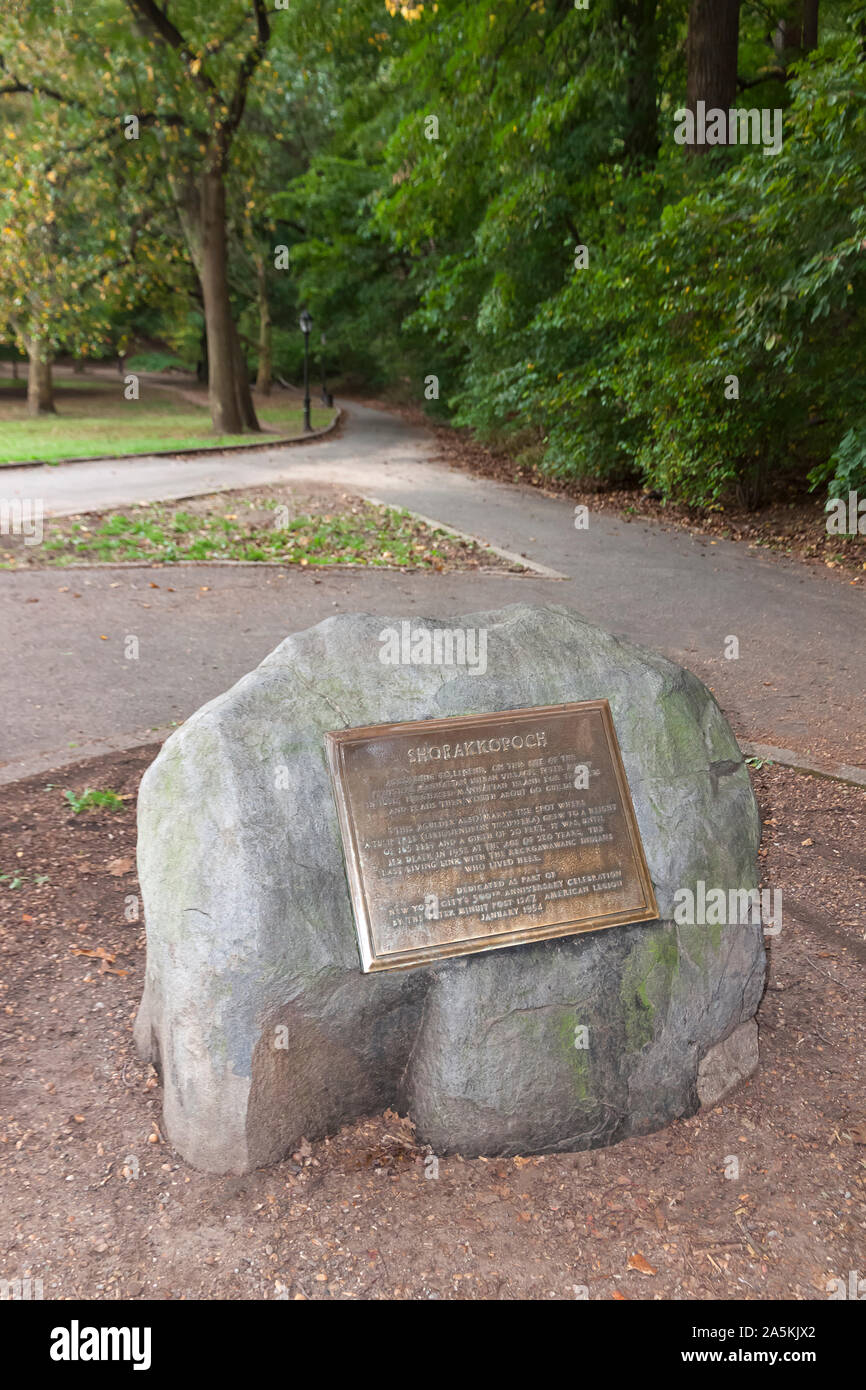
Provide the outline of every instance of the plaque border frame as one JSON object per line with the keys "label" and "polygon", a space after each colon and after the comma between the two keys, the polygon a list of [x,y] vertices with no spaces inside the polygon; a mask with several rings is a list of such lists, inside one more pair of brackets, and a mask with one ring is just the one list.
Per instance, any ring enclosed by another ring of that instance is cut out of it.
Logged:
{"label": "plaque border frame", "polygon": [[[608,699],[490,711],[480,714],[381,723],[327,731],[324,738],[341,835],[343,854],[363,973],[412,968],[452,958],[635,923],[659,920],[660,916]],[[344,749],[349,744],[406,732],[446,732],[460,725],[500,724],[504,719],[535,720],[554,714],[600,711],[630,844],[643,896],[643,909],[607,913],[555,924],[468,938],[462,941],[439,943],[381,955],[375,951],[353,812],[346,787]]]}

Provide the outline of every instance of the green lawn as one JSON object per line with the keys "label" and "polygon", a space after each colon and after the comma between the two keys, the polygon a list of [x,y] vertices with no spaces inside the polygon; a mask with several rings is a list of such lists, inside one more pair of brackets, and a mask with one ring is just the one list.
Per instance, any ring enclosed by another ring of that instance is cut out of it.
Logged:
{"label": "green lawn", "polygon": [[[27,369],[25,365],[19,372],[18,380],[7,377],[0,377],[0,409],[4,411],[15,401],[20,402],[23,409],[26,404]],[[67,392],[107,392],[105,379],[89,378],[84,375],[77,376],[71,374],[57,381],[61,395]]]}
{"label": "green lawn", "polygon": [[[0,379],[0,465],[37,460],[51,463],[67,458],[107,455],[118,456],[195,447],[245,445],[266,440],[268,435],[212,435],[207,410],[143,381],[139,401],[125,401],[120,377],[116,387],[105,381],[91,381],[65,377],[57,390],[57,415],[32,419],[27,415],[24,383]],[[302,435],[302,409],[297,405],[280,402],[257,407],[260,423],[285,438]],[[310,419],[314,429],[322,428],[333,419],[333,409],[313,406]]]}

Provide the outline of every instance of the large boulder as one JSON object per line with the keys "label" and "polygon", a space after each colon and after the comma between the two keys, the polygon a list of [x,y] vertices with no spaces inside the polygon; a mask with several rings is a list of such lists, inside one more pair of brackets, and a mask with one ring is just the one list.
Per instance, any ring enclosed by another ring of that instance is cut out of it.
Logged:
{"label": "large boulder", "polygon": [[[290,637],[230,690],[201,709],[170,737],[143,779],[139,800],[139,870],[147,927],[147,982],[135,1029],[139,1051],[162,1071],[166,1133],[185,1159],[206,1170],[240,1172],[281,1159],[304,1137],[320,1137],[359,1115],[390,1106],[410,1111],[421,1139],[439,1153],[496,1154],[584,1149],[652,1131],[697,1109],[702,1059],[754,1015],[763,988],[765,960],[761,925],[676,925],[675,893],[704,884],[727,890],[755,888],[760,819],[740,750],[712,694],[688,671],[591,625],[568,607],[518,607],[426,623],[426,627],[487,629],[487,669],[482,675],[460,667],[382,665],[380,634],[390,619],[341,615]],[[609,700],[661,919],[454,959],[405,971],[361,973],[335,807],[323,743],[325,731],[344,727],[600,699]]]}

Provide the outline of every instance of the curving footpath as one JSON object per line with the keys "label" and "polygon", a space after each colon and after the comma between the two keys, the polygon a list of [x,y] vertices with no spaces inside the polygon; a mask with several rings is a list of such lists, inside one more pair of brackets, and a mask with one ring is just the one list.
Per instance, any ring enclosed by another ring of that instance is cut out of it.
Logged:
{"label": "curving footpath", "polygon": [[[334,483],[363,496],[406,508],[530,561],[539,568],[527,575],[293,571],[217,566],[0,572],[0,698],[6,715],[0,741],[0,781],[159,736],[258,662],[283,636],[338,611],[451,616],[519,601],[567,603],[591,618],[688,666],[714,690],[741,740],[792,752],[803,765],[866,767],[864,600],[862,586],[755,548],[594,513],[586,530],[575,530],[572,504],[528,488],[489,481],[438,463],[433,435],[390,414],[349,402],[341,433],[307,445],[191,456],[161,456],[1,470],[2,497],[42,498],[46,513],[60,515],[273,483]],[[140,638],[140,660],[125,661],[122,641],[131,632]],[[724,659],[726,639],[739,637],[739,660]]]}

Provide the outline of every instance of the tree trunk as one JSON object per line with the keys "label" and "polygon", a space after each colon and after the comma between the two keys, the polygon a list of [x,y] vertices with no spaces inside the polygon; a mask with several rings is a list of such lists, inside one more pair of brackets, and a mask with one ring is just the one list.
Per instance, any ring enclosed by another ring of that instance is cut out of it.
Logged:
{"label": "tree trunk", "polygon": [[264,395],[270,395],[272,382],[272,343],[271,320],[267,290],[267,279],[264,258],[257,254],[255,261],[257,280],[257,290],[259,317],[259,346],[256,390]]}
{"label": "tree trunk", "polygon": [[626,82],[626,121],[624,133],[624,153],[626,158],[655,160],[659,150],[657,77],[658,49],[657,0],[618,0],[616,18],[626,45],[625,60]]}
{"label": "tree trunk", "polygon": [[818,46],[818,18],[819,0],[803,0],[803,13],[802,44],[804,52],[810,52]]}
{"label": "tree trunk", "polygon": [[29,360],[28,385],[27,397],[29,415],[34,416],[56,413],[54,401],[51,362],[50,356],[42,339],[33,336],[28,344]]}
{"label": "tree trunk", "polygon": [[244,421],[240,406],[237,378],[237,355],[228,284],[225,187],[221,171],[209,169],[203,174],[200,185],[201,229],[201,281],[204,300],[209,370],[209,398],[213,431],[217,435],[243,433]]}
{"label": "tree trunk", "polygon": [[[687,85],[686,106],[696,114],[698,101],[705,102],[705,110],[718,109],[726,112],[736,104],[739,13],[741,0],[692,0],[689,16],[687,46]],[[689,147],[690,153],[697,154],[705,152],[710,146],[696,142]]]}
{"label": "tree trunk", "polygon": [[189,252],[201,286],[205,321],[206,367],[213,432],[219,434],[260,430],[253,403],[244,361],[232,316],[228,278],[228,255],[226,221],[226,197],[223,171],[215,159],[198,179],[169,176],[173,197]]}
{"label": "tree trunk", "polygon": [[259,431],[260,427],[257,418],[253,401],[248,369],[237,326],[232,321],[232,340],[235,369],[235,386],[237,404],[244,430]]}
{"label": "tree trunk", "polygon": [[200,337],[199,358],[197,362],[196,371],[197,381],[201,384],[208,384],[209,378],[207,352],[207,341],[206,332],[203,330]]}
{"label": "tree trunk", "polygon": [[788,7],[788,13],[780,18],[773,39],[773,45],[785,67],[807,52],[817,47],[818,27],[818,0],[793,0]]}

